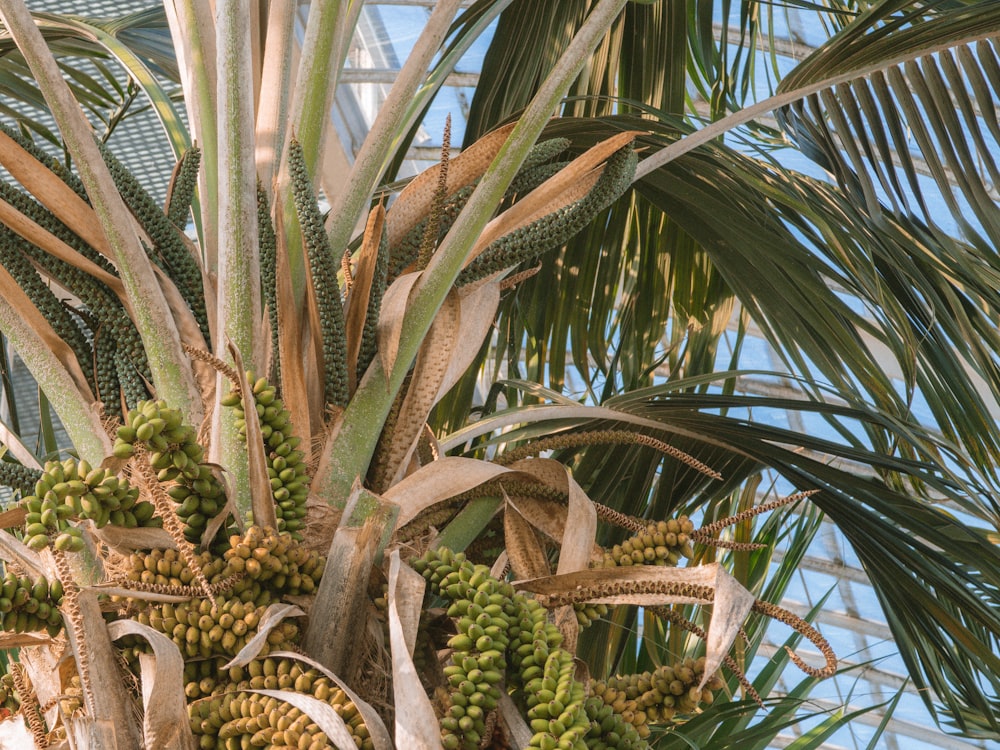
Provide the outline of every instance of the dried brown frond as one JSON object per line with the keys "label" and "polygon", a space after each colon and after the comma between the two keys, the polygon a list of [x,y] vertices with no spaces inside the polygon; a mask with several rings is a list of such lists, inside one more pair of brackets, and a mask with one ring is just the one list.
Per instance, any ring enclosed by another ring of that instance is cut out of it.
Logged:
{"label": "dried brown frond", "polygon": [[225,376],[232,384],[234,390],[240,391],[239,376],[235,370],[224,362],[209,352],[196,348],[182,342],[182,349],[193,359],[206,363],[214,369]]}
{"label": "dried brown frond", "polygon": [[10,673],[13,679],[15,688],[20,698],[20,705],[19,712],[23,717],[31,733],[38,748],[45,748],[49,745],[41,708],[37,695],[23,666],[19,663],[11,663]]}
{"label": "dried brown frond", "polygon": [[815,668],[808,665],[789,648],[785,647],[790,658],[802,671],[811,676],[819,678],[829,677],[836,673],[837,667],[837,658],[831,646],[819,632],[807,622],[791,612],[771,603],[758,600],[753,604],[753,610],[784,623],[807,638],[824,656],[826,663],[823,668]]}
{"label": "dried brown frond", "polygon": [[[662,606],[652,606],[647,609],[657,617],[675,624],[699,638],[707,641],[707,632],[671,608]],[[737,662],[728,654],[723,657],[723,663],[736,677],[744,691],[745,695],[755,701],[759,707],[764,708],[762,699]]]}
{"label": "dried brown frond", "polygon": [[718,480],[723,479],[720,474],[689,454],[654,437],[626,430],[596,430],[545,437],[509,451],[496,458],[495,462],[501,465],[508,465],[514,462],[537,454],[543,451],[564,449],[585,446],[613,444],[624,445],[637,445],[651,448],[675,459],[689,467],[711,478]]}
{"label": "dried brown frond", "polygon": [[505,493],[509,498],[527,497],[566,504],[568,500],[567,494],[540,482],[503,479],[484,483],[465,492],[457,494],[420,512],[397,533],[396,539],[405,543],[422,535],[431,527],[439,527],[452,518],[457,507],[475,499],[487,497],[503,497]]}
{"label": "dried brown frond", "polygon": [[531,277],[536,275],[542,270],[542,264],[538,263],[535,267],[519,272],[501,281],[500,286],[500,291],[506,291],[515,287],[519,284]]}
{"label": "dried brown frond", "polygon": [[156,515],[162,519],[164,528],[174,541],[185,564],[192,572],[198,588],[206,598],[214,598],[213,590],[205,576],[193,546],[185,537],[180,520],[174,511],[173,503],[155,474],[144,447],[140,444],[135,446],[133,464],[139,473],[154,506]]}
{"label": "dried brown frond", "polygon": [[751,508],[729,517],[718,520],[693,532],[691,536],[695,540],[703,544],[722,547],[727,545],[712,538],[723,529],[754,517],[761,514],[808,497],[819,492],[821,490],[815,489],[797,493]]}

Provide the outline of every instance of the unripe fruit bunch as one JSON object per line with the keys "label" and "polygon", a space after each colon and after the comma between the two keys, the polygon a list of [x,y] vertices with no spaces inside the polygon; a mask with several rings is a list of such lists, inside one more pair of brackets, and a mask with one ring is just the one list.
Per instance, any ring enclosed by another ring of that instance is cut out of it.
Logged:
{"label": "unripe fruit bunch", "polygon": [[[267,468],[279,531],[288,531],[298,540],[302,539],[300,531],[304,526],[309,485],[309,478],[306,473],[305,453],[297,449],[302,440],[293,434],[289,411],[278,396],[276,388],[263,377],[255,379],[253,371],[248,371],[246,380],[250,383],[265,449]],[[246,440],[246,415],[240,393],[234,389],[221,400],[222,405],[233,408],[236,415],[236,423],[242,438]]]}

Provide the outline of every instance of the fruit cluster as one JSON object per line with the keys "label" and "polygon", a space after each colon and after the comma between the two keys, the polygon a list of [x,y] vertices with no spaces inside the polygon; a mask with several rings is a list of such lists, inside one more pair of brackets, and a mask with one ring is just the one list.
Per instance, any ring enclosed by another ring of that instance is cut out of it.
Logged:
{"label": "fruit cluster", "polygon": [[[531,746],[554,748],[562,743],[568,748],[580,748],[587,724],[580,710],[583,698],[582,687],[573,680],[572,655],[560,648],[562,637],[557,628],[547,621],[546,611],[536,601],[516,592],[510,584],[491,577],[488,567],[471,563],[463,554],[439,548],[410,563],[429,580],[431,591],[451,601],[447,614],[453,618],[457,633],[447,644],[454,650],[444,672],[450,688],[449,699],[440,722],[444,748],[473,749],[481,744],[487,716],[495,707],[506,678],[518,690],[515,695],[537,714]],[[556,689],[569,706],[564,704],[556,715],[548,715],[560,705],[554,702]]]}
{"label": "fruit cluster", "polygon": [[63,598],[63,587],[57,578],[50,583],[43,575],[33,581],[25,576],[18,576],[8,569],[4,574],[0,594],[0,625],[5,631],[18,633],[45,630],[54,637],[61,629],[64,622],[59,608]]}
{"label": "fruit cluster", "polygon": [[344,692],[325,675],[292,659],[261,658],[253,660],[243,667],[233,667],[224,673],[216,660],[186,664],[185,676],[192,730],[202,750],[232,750],[250,747],[293,748],[297,750],[320,750],[330,747],[329,741],[312,719],[290,704],[275,698],[248,692],[262,689],[291,691],[311,696],[331,706],[345,722],[358,748],[372,750],[373,745],[360,713]]}
{"label": "fruit cluster", "polygon": [[703,687],[699,688],[705,669],[705,658],[696,659],[687,658],[672,665],[664,665],[651,672],[611,678],[605,681],[594,681],[591,686],[592,692],[640,729],[641,737],[649,733],[641,730],[646,724],[670,721],[677,715],[690,715],[702,704],[710,705],[714,698],[714,691],[720,689],[723,683],[717,675],[712,676]]}
{"label": "fruit cluster", "polygon": [[584,685],[574,678],[575,666],[572,654],[559,647],[550,651],[542,669],[542,674],[528,681],[524,688],[528,710],[527,716],[534,734],[530,746],[548,750],[583,750],[587,747],[584,738],[590,728],[591,723],[584,709]]}
{"label": "fruit cluster", "polygon": [[168,496],[177,503],[176,512],[183,523],[184,539],[194,544],[200,543],[208,523],[225,507],[223,486],[208,463],[203,461],[204,450],[197,440],[194,428],[184,423],[180,411],[168,407],[163,400],[142,402],[126,416],[125,424],[118,429],[113,454],[120,459],[132,458],[138,445],[144,448],[160,482],[176,482],[167,489]]}
{"label": "fruit cluster", "polygon": [[682,558],[691,558],[693,554],[691,535],[694,531],[694,525],[686,515],[666,521],[651,522],[642,533],[637,534],[605,552],[603,567],[609,567],[650,564],[664,566],[676,566]]}
{"label": "fruit cluster", "polygon": [[[15,687],[13,675],[4,672],[0,678],[0,718],[18,711],[20,704]],[[5,710],[8,714],[2,714]]]}
{"label": "fruit cluster", "polygon": [[[170,637],[187,658],[219,656],[235,656],[257,632],[262,617],[267,607],[244,602],[238,597],[219,596],[214,599],[193,599],[187,602],[174,604],[166,602],[147,607],[139,612],[136,618],[139,622],[148,625]],[[261,653],[266,654],[269,650],[287,647],[295,642],[300,631],[293,622],[285,620],[270,631]]]}
{"label": "fruit cluster", "polygon": [[624,715],[616,711],[597,696],[591,696],[584,701],[584,710],[591,725],[585,739],[588,750],[648,750],[650,744],[642,737],[649,734],[648,726],[642,725],[638,728],[627,721]]}
{"label": "fruit cluster", "polygon": [[[243,575],[246,579],[257,583],[263,591],[271,592],[277,596],[308,594],[314,592],[322,575],[325,564],[324,557],[297,544],[293,532],[277,532],[257,526],[249,526],[243,536],[235,535],[230,537],[230,547],[224,554],[226,576]],[[238,584],[235,591],[241,590]]]}
{"label": "fruit cluster", "polygon": [[62,462],[51,461],[46,464],[40,477],[35,484],[34,494],[22,498],[21,504],[26,510],[24,533],[25,543],[33,549],[38,550],[48,547],[51,542],[55,549],[76,552],[82,550],[84,544],[81,530],[69,522],[72,518],[93,520],[98,528],[110,524],[129,528],[159,523],[154,518],[154,508],[149,502],[139,500],[139,490],[103,468],[93,468],[85,461],[69,458]]}
{"label": "fruit cluster", "polygon": [[[248,372],[247,377],[252,389],[256,410],[267,455],[266,460],[279,531],[290,531],[296,539],[301,539],[300,530],[304,526],[309,485],[304,452],[297,449],[302,439],[293,434],[289,411],[277,395],[276,388],[263,377],[254,379],[254,372]],[[245,413],[240,393],[234,389],[222,399],[222,405],[234,408],[239,433],[246,439]]]}

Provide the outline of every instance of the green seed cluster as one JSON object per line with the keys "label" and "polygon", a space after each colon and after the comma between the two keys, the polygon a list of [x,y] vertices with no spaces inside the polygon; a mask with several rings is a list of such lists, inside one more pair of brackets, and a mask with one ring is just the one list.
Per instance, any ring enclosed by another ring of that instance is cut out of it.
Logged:
{"label": "green seed cluster", "polygon": [[[588,750],[648,750],[650,744],[639,734],[636,727],[626,721],[623,716],[597,696],[591,696],[584,701],[584,710],[590,722],[590,727],[584,739]],[[643,729],[648,737],[649,728],[643,725]]]}
{"label": "green seed cluster", "polygon": [[534,733],[530,746],[548,750],[586,750],[583,738],[590,729],[590,721],[584,709],[585,692],[583,684],[574,679],[575,666],[573,656],[566,650],[558,648],[550,651],[542,669],[542,674],[528,681],[524,688],[528,710],[527,717]]}
{"label": "green seed cluster", "polygon": [[389,255],[388,237],[384,226],[383,233],[381,237],[376,259],[359,350],[356,373],[356,377],[359,382],[374,359],[377,349],[377,332],[383,298],[387,287]]}
{"label": "green seed cluster", "polygon": [[150,503],[138,500],[138,490],[103,468],[93,468],[88,462],[70,458],[62,462],[52,461],[47,463],[34,488],[34,494],[24,497],[21,502],[26,511],[24,533],[25,543],[33,549],[40,550],[52,544],[55,549],[76,552],[83,549],[84,544],[81,529],[69,523],[70,519],[92,519],[99,528],[109,524],[129,528],[152,523],[154,509]]}
{"label": "green seed cluster", "polygon": [[214,661],[201,662],[196,670],[185,669],[186,693],[189,698],[189,713],[192,730],[202,750],[242,750],[249,747],[262,747],[301,750],[327,750],[330,740],[308,716],[284,701],[248,692],[261,689],[282,690],[309,695],[331,706],[344,721],[358,748],[372,750],[373,746],[369,733],[358,710],[343,691],[320,672],[289,659],[255,659],[244,667],[235,667],[224,673]]}
{"label": "green seed cluster", "polygon": [[672,721],[676,715],[689,715],[695,712],[700,705],[710,705],[714,698],[714,691],[721,689],[723,683],[717,675],[713,675],[700,690],[698,686],[705,672],[705,658],[687,658],[672,665],[664,665],[651,672],[611,678],[606,681],[592,681],[591,692],[640,731],[640,737],[649,735],[646,725]]}
{"label": "green seed cluster", "polygon": [[[213,599],[193,599],[184,603],[161,603],[139,611],[137,621],[150,626],[171,638],[187,658],[208,658],[214,656],[234,656],[255,636],[266,607],[243,602],[239,597],[220,596]],[[297,641],[299,634],[298,626],[286,619],[270,631],[261,654],[266,655],[270,650],[287,648]]]}
{"label": "green seed cluster", "polygon": [[[121,416],[116,355],[121,354],[147,382],[152,380],[144,348],[140,336],[117,296],[104,284],[75,266],[51,255],[31,243],[24,243],[19,247],[45,275],[53,279],[79,299],[82,305],[76,312],[90,328],[94,353],[96,382],[99,396],[105,404],[105,413],[111,416]],[[91,261],[112,275],[117,276],[117,271],[103,256],[84,242],[49,211],[22,192],[5,183],[0,182],[0,197],[26,216]],[[89,372],[91,357],[82,362]]]}
{"label": "green seed cluster", "polygon": [[93,387],[93,369],[86,366],[93,358],[92,347],[76,317],[67,308],[43,279],[21,249],[28,243],[5,227],[0,227],[0,262],[45,318],[59,337],[71,348]]}
{"label": "green seed cluster", "polygon": [[681,558],[691,558],[693,554],[691,535],[694,530],[694,525],[686,515],[675,519],[650,523],[643,532],[628,539],[605,553],[603,567],[642,565],[676,566]]}
{"label": "green seed cluster", "polygon": [[152,250],[147,248],[147,253],[153,262],[166,271],[195,316],[206,342],[211,342],[200,270],[192,254],[187,250],[175,225],[156,204],[139,181],[104,147],[101,151],[118,190],[129,209],[143,227],[153,244]]}
{"label": "green seed cluster", "polygon": [[0,460],[0,484],[10,487],[18,491],[23,495],[30,493],[43,472],[12,461]]}
{"label": "green seed cluster", "polygon": [[59,608],[63,598],[63,590],[58,578],[50,583],[43,575],[33,581],[25,576],[18,576],[8,569],[3,576],[0,593],[0,626],[4,631],[19,633],[45,630],[54,637],[62,629],[63,619]]}
{"label": "green seed cluster", "polygon": [[225,506],[223,487],[208,464],[203,461],[204,451],[197,441],[194,428],[184,423],[180,411],[168,407],[163,400],[143,402],[128,413],[125,424],[119,428],[113,452],[116,457],[126,459],[134,455],[136,446],[141,444],[148,453],[150,464],[157,473],[158,481],[165,483],[175,482],[167,490],[167,495],[177,504],[176,511],[183,523],[184,539],[194,544],[200,543],[207,525]]}
{"label": "green seed cluster", "polygon": [[637,165],[637,155],[630,145],[617,152],[608,159],[604,172],[589,193],[579,200],[539,219],[496,240],[461,272],[456,281],[456,286],[461,286],[514,266],[559,247],[580,231],[629,187]]}
{"label": "green seed cluster", "polygon": [[[443,668],[450,690],[445,714],[441,721],[442,742],[446,750],[471,750],[480,746],[485,730],[485,720],[488,713],[495,709],[501,695],[501,684],[507,664],[505,654],[510,642],[508,633],[514,611],[512,586],[490,576],[488,567],[472,565],[461,555],[451,556],[448,550],[440,550],[438,556],[428,558],[429,579],[433,588],[452,602],[447,612],[455,624],[457,632],[447,643],[452,650],[451,663]],[[445,562],[449,557],[453,564]]]}
{"label": "green seed cluster", "polygon": [[280,366],[279,327],[277,297],[277,240],[271,216],[267,195],[259,179],[257,185],[257,214],[259,257],[262,298],[267,310],[270,327],[271,349],[271,359],[272,365],[269,373],[273,382],[280,382]]}
{"label": "green seed cluster", "polygon": [[86,191],[79,177],[68,169],[57,159],[37,146],[30,138],[26,137],[17,129],[0,123],[0,130],[23,148],[37,160],[45,165],[85,201],[89,201]]}
{"label": "green seed cluster", "polygon": [[[536,601],[516,592],[510,584],[493,578],[486,566],[475,565],[462,554],[443,548],[430,551],[411,565],[428,579],[432,591],[452,602],[446,613],[454,619],[457,634],[447,642],[452,649],[451,663],[443,669],[451,691],[441,724],[443,745],[449,750],[479,747],[485,727],[485,717],[496,705],[505,681],[509,681],[537,721],[531,746],[550,748],[564,747],[580,750],[583,736],[590,724],[582,710],[584,694],[581,686],[573,680],[572,654],[560,648],[562,637],[557,628],[547,620],[547,613]],[[557,689],[563,705],[552,703]],[[561,708],[557,714],[549,715],[554,708]],[[553,698],[549,698],[546,690],[553,690]]]}
{"label": "green seed cluster", "polygon": [[[300,530],[304,527],[309,486],[304,452],[297,449],[302,440],[293,434],[289,411],[278,396],[276,388],[263,377],[255,379],[253,371],[248,371],[247,376],[252,388],[255,406],[267,455],[266,462],[279,530],[291,532],[295,539],[301,539]],[[238,391],[232,391],[221,400],[222,405],[235,409],[236,424],[242,437],[246,440],[246,424],[242,398]]]}
{"label": "green seed cluster", "polygon": [[[409,266],[417,260],[430,218],[425,218],[416,224],[396,245],[389,248],[387,283],[391,283]],[[437,241],[438,243],[451,227],[473,192],[477,182],[461,188],[448,197],[440,208]]]}
{"label": "green seed cluster", "polygon": [[345,320],[336,266],[306,167],[301,145],[293,138],[289,145],[288,156],[294,203],[309,259],[311,281],[320,321],[325,381],[325,400],[328,405],[346,407],[348,396],[347,356]]}
{"label": "green seed cluster", "polygon": [[181,157],[179,170],[171,188],[166,209],[166,215],[171,223],[182,230],[186,227],[196,187],[201,158],[201,151],[196,145],[186,151]]}

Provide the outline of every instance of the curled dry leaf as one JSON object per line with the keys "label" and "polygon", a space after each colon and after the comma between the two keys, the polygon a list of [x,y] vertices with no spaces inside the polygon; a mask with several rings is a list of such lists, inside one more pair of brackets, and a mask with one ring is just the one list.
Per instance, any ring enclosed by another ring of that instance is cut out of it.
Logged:
{"label": "curled dry leaf", "polygon": [[378,355],[381,362],[383,372],[387,378],[393,369],[398,352],[404,318],[408,308],[410,293],[422,274],[417,272],[401,275],[387,289],[383,298],[376,334]]}
{"label": "curled dry leaf", "polygon": [[388,596],[388,612],[390,648],[392,658],[393,692],[396,719],[395,738],[397,746],[422,750],[438,750],[442,748],[436,715],[423,687],[412,659],[424,590],[426,583],[423,577],[401,562],[398,550],[392,552],[390,560]]}
{"label": "curled dry leaf", "polygon": [[292,658],[307,664],[323,673],[342,689],[361,714],[369,733],[375,750],[394,750],[394,746],[390,735],[379,715],[371,705],[365,701],[334,673],[317,661],[300,653],[289,651],[276,651],[269,655],[275,658]]}
{"label": "curled dry leaf", "polygon": [[387,455],[387,476],[391,477],[389,485],[396,483],[404,476],[411,455],[421,434],[428,415],[436,402],[451,360],[460,338],[466,334],[461,330],[460,303],[456,293],[451,290],[438,311],[422,343],[415,362],[412,375],[393,432]]}
{"label": "curled dry leaf", "polygon": [[127,552],[138,549],[176,549],[176,543],[164,529],[153,527],[127,528],[114,526],[110,524],[100,529],[91,526],[90,531],[98,540],[116,551]]}
{"label": "curled dry leaf", "polygon": [[345,328],[347,343],[347,365],[351,393],[356,386],[357,367],[372,287],[377,265],[385,218],[385,209],[380,203],[369,215],[362,245],[356,256],[357,266],[350,292],[348,296],[345,317]]}
{"label": "curled dry leaf", "polygon": [[150,591],[143,591],[112,583],[102,583],[81,588],[85,591],[90,591],[98,595],[127,597],[131,599],[146,601],[174,603],[189,602],[192,596],[159,593]]}
{"label": "curled dry leaf", "polygon": [[516,578],[534,579],[551,575],[548,559],[532,525],[522,515],[516,506],[505,493],[504,524],[504,546],[512,570]]}
{"label": "curled dry leaf", "polygon": [[696,567],[680,568],[645,566],[593,569],[515,583],[516,588],[534,593],[543,606],[560,606],[577,601],[618,605],[623,604],[645,606],[681,603],[713,604],[712,618],[708,631],[705,675],[710,676],[718,669],[756,601],[754,595],[748,591],[717,562]]}
{"label": "curled dry leaf", "polygon": [[194,750],[196,744],[190,726],[184,692],[184,661],[179,649],[168,637],[148,626],[133,620],[123,619],[108,624],[108,630],[112,640],[128,635],[136,635],[146,640],[152,648],[153,654],[140,654],[140,667],[144,709],[143,730],[143,739],[146,750]]}
{"label": "curled dry leaf", "polygon": [[266,643],[269,633],[287,617],[298,616],[304,616],[305,612],[294,604],[280,603],[275,603],[268,606],[260,620],[257,632],[236,655],[231,661],[224,665],[223,669],[228,669],[235,666],[244,666],[257,657]]}
{"label": "curled dry leaf", "polygon": [[426,508],[501,476],[508,476],[512,479],[526,479],[526,474],[493,464],[473,459],[446,456],[420,468],[383,493],[383,499],[401,506],[395,529],[399,529]]}
{"label": "curled dry leaf", "polygon": [[592,561],[600,558],[600,549],[596,544],[597,519],[595,506],[564,465],[554,460],[534,458],[515,462],[508,467],[530,475],[537,481],[568,496],[567,505],[537,498],[525,497],[515,499],[519,511],[526,520],[560,545],[560,552],[557,572],[564,573],[587,569]]}
{"label": "curled dry leaf", "polygon": [[353,750],[356,746],[355,742],[344,721],[329,704],[310,695],[289,690],[275,690],[261,689],[247,691],[283,701],[292,705],[310,717],[339,750]]}

